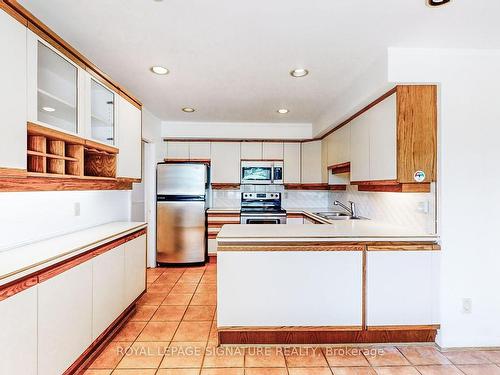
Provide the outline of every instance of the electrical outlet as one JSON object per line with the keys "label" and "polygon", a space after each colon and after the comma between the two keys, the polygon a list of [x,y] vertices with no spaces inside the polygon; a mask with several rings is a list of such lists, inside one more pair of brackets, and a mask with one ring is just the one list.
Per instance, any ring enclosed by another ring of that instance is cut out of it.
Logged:
{"label": "electrical outlet", "polygon": [[463,298],[462,301],[462,313],[465,314],[471,314],[472,312],[472,299],[470,298]]}
{"label": "electrical outlet", "polygon": [[75,202],[74,205],[74,216],[80,216],[81,211],[80,208],[80,202]]}

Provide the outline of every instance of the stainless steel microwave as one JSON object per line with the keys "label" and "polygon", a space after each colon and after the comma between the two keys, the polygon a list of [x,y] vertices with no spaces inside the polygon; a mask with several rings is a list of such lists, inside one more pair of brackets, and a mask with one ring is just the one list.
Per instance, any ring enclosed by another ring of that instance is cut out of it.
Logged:
{"label": "stainless steel microwave", "polygon": [[241,184],[283,184],[283,161],[241,161]]}

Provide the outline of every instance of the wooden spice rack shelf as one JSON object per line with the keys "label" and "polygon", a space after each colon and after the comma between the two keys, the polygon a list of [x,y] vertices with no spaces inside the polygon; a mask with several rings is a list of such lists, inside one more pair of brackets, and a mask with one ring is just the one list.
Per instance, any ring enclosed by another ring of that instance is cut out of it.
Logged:
{"label": "wooden spice rack shelf", "polygon": [[73,135],[32,123],[28,123],[28,138],[27,142],[28,148],[27,153],[28,159],[27,168],[28,176],[37,177],[95,179],[116,180],[117,159],[118,149],[112,146],[105,145]]}

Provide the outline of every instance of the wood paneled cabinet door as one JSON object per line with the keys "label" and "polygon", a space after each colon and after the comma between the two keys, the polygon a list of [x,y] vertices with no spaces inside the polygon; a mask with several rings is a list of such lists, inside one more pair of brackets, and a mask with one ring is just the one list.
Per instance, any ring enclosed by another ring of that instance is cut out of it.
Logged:
{"label": "wood paneled cabinet door", "polygon": [[37,374],[37,292],[38,288],[34,286],[14,295],[0,302],[0,374],[20,374],[33,375]]}
{"label": "wood paneled cabinet door", "polygon": [[141,110],[122,97],[118,95],[117,138],[117,146],[119,147],[117,177],[140,179],[142,174],[142,163],[141,140],[142,136],[141,123]]}
{"label": "wood paneled cabinet door", "polygon": [[439,251],[368,251],[367,256],[367,323],[368,327],[385,326],[432,325],[439,323],[438,310],[439,302],[438,298],[439,290]]}
{"label": "wood paneled cabinet door", "polygon": [[125,270],[125,307],[130,305],[146,288],[146,235],[143,235],[124,244]]}
{"label": "wood paneled cabinet door", "polygon": [[92,262],[85,262],[60,274],[40,283],[38,288],[38,375],[53,374],[62,374],[89,346],[92,342]]}
{"label": "wood paneled cabinet door", "polygon": [[[26,170],[27,129],[26,124],[27,119],[26,74],[27,67],[26,62],[26,27],[17,21],[5,12],[0,9],[0,47],[3,52],[0,61],[0,80],[1,84],[0,97],[0,169],[4,168],[12,169],[12,174],[17,170]],[[5,169],[4,173],[0,170],[0,175],[8,175],[9,171]]]}
{"label": "wood paneled cabinet door", "polygon": [[301,144],[297,142],[293,143],[284,143],[284,184],[297,184],[301,183]]}
{"label": "wood paneled cabinet door", "polygon": [[121,245],[92,259],[93,285],[92,289],[93,293],[93,309],[92,332],[92,339],[95,340],[122,312],[125,308],[125,268],[124,245]]}
{"label": "wood paneled cabinet door", "polygon": [[211,183],[227,183],[240,184],[240,143],[234,142],[211,142]]}

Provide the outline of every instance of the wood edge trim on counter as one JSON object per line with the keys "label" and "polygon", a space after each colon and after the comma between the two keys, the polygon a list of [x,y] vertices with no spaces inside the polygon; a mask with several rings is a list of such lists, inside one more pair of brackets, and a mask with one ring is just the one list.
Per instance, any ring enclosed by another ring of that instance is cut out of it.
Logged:
{"label": "wood edge trim on counter", "polygon": [[226,330],[218,331],[218,343],[230,345],[273,344],[281,345],[322,344],[358,344],[381,343],[412,343],[419,342],[434,343],[437,332],[437,329],[415,329],[412,327],[409,329],[368,330],[322,330],[309,331],[305,330],[273,330],[269,331],[249,330]]}
{"label": "wood edge trim on counter", "polygon": [[217,190],[235,190],[240,189],[240,184],[238,183],[211,183],[211,185],[212,189]]}
{"label": "wood edge trim on counter", "polygon": [[388,185],[372,184],[358,184],[358,191],[373,192],[388,192],[411,193],[426,193],[431,192],[431,183],[414,183],[410,184],[406,183],[404,184],[392,184]]}
{"label": "wood edge trim on counter", "polygon": [[362,326],[358,326],[353,326],[218,326],[216,330],[219,332],[238,331],[242,332],[246,331],[259,332],[279,331],[294,332],[304,332],[327,331],[358,331],[362,330]]}
{"label": "wood edge trim on counter", "polygon": [[132,190],[132,180],[120,178],[116,179],[105,179],[97,177],[96,178],[88,177],[84,178],[72,177],[46,177],[42,174],[39,176],[28,176],[25,178],[0,177],[0,192],[18,192],[41,191],[73,191],[92,190]]}
{"label": "wood edge trim on counter", "polygon": [[218,232],[216,233],[208,233],[208,239],[216,239],[218,234]]}
{"label": "wood edge trim on counter", "polygon": [[2,168],[4,167],[0,168],[0,178],[23,178],[27,177],[27,171],[26,169],[16,168]]}
{"label": "wood edge trim on counter", "polygon": [[337,174],[346,173],[350,172],[350,162],[344,162],[346,163],[342,163],[333,165],[327,167],[328,170],[331,170],[332,175],[333,174]]}
{"label": "wood edge trim on counter", "polygon": [[82,263],[91,259],[96,256],[101,254],[147,233],[147,228],[143,228],[122,237],[116,239],[80,254],[74,256],[25,276],[0,286],[0,301],[4,300],[15,295],[16,294],[36,285],[60,274]]}
{"label": "wood edge trim on counter", "polygon": [[431,244],[426,244],[404,245],[367,245],[367,251],[440,251],[442,247],[438,244],[430,243]]}
{"label": "wood edge trim on counter", "polygon": [[239,219],[238,221],[226,221],[210,222],[209,220],[208,224],[208,228],[214,228],[212,229],[220,228],[224,225],[239,224],[241,224],[240,223]]}
{"label": "wood edge trim on counter", "polygon": [[211,160],[209,159],[185,159],[187,158],[182,159],[170,158],[165,158],[164,161],[166,163],[201,163],[209,165],[211,164]]}
{"label": "wood edge trim on counter", "polygon": [[90,365],[102,352],[106,347],[135,313],[137,301],[146,293],[146,289],[110,324],[106,330],[99,335],[91,344],[78,358],[63,374],[64,375],[83,373]]}
{"label": "wood edge trim on counter", "polygon": [[100,78],[113,86],[115,91],[121,96],[139,109],[142,109],[142,103],[120,85],[112,80],[108,75],[102,72],[99,68],[62,38],[44,23],[29,11],[16,0],[3,0],[2,4],[7,5],[2,7],[7,13],[19,21],[28,28],[61,52],[72,61],[86,70],[94,72]]}
{"label": "wood edge trim on counter", "polygon": [[436,330],[440,329],[440,324],[434,324],[430,325],[398,325],[376,326],[367,326],[366,330],[371,331],[389,331],[387,330],[396,331],[403,331],[426,330]]}
{"label": "wood edge trim on counter", "polygon": [[304,218],[305,215],[303,213],[299,212],[287,212],[287,218]]}
{"label": "wood edge trim on counter", "polygon": [[263,245],[254,244],[250,245],[218,245],[218,252],[246,252],[250,251],[255,252],[265,251],[263,252],[286,251],[364,251],[366,246],[360,245],[309,245],[305,244],[303,245],[299,244],[295,245]]}

